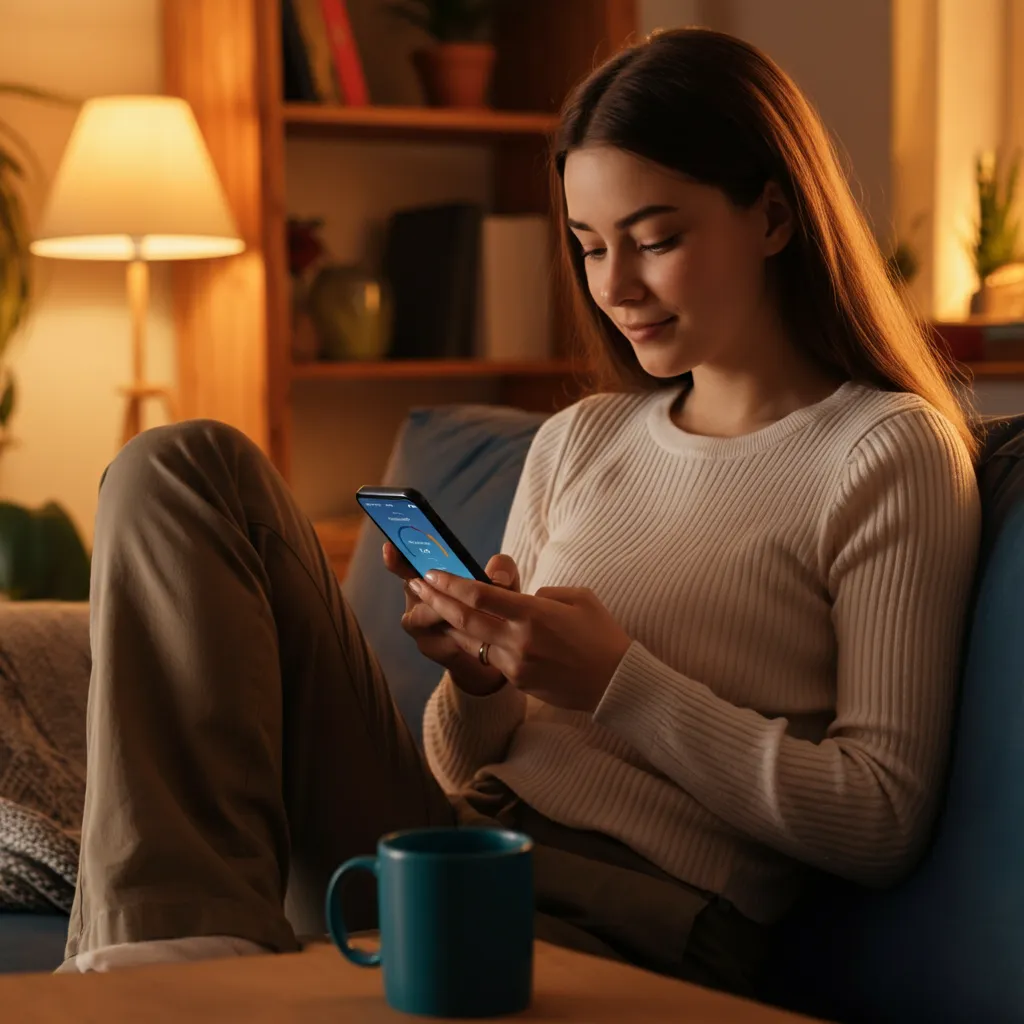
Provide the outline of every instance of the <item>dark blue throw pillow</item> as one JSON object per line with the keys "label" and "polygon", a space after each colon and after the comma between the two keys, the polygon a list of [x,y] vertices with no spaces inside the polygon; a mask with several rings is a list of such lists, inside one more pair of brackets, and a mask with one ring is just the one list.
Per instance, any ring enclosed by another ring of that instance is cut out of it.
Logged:
{"label": "dark blue throw pillow", "polygon": [[[505,407],[461,405],[416,409],[410,413],[392,452],[383,485],[413,487],[421,492],[481,565],[499,551],[507,517],[530,442],[546,416]],[[342,589],[381,665],[397,704],[417,740],[421,742],[423,709],[442,672],[438,666],[422,657],[399,623],[405,604],[400,583],[385,570],[381,559],[382,535],[368,520],[363,528]]]}

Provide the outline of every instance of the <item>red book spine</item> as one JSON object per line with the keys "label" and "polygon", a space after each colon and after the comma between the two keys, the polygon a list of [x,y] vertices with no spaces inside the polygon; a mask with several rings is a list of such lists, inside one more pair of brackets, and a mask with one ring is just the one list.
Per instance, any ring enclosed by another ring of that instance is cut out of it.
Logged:
{"label": "red book spine", "polygon": [[977,324],[950,322],[937,322],[932,324],[932,328],[939,341],[954,359],[962,362],[979,361],[985,359],[984,330]]}
{"label": "red book spine", "polygon": [[369,104],[369,94],[361,60],[355,41],[345,0],[320,0],[323,15],[339,85],[346,104],[352,106],[365,106]]}

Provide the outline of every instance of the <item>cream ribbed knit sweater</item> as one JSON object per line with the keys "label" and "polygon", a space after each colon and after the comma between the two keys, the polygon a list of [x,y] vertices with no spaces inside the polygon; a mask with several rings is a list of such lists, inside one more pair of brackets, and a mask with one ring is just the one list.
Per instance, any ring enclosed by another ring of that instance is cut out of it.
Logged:
{"label": "cream ribbed knit sweater", "polygon": [[598,395],[557,414],[541,427],[530,450],[509,518],[503,548],[518,561],[525,593],[546,586],[590,587],[634,640],[593,716],[546,706],[507,684],[492,697],[471,697],[445,676],[426,709],[425,738],[429,764],[447,790],[465,787],[479,770],[496,776],[541,813],[566,825],[613,835],[673,876],[725,896],[756,921],[774,921],[792,904],[807,864],[874,885],[892,881],[919,856],[933,817],[947,753],[962,628],[978,543],[979,509],[973,466],[949,424],[918,397],[847,383],[826,399],[753,434],[727,439],[687,435],[669,419],[676,388],[649,395]]}

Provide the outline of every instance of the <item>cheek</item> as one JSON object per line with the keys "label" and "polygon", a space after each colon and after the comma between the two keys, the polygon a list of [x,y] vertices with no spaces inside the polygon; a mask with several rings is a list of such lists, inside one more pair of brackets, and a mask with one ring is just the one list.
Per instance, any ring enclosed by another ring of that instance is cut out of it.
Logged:
{"label": "cheek", "polygon": [[688,289],[694,300],[704,305],[713,304],[724,313],[730,310],[737,313],[758,300],[763,284],[763,260],[744,237],[722,232],[717,232],[704,239],[698,251],[691,251],[686,281]]}
{"label": "cheek", "polygon": [[585,265],[587,285],[592,298],[599,308],[606,309],[607,305],[604,300],[602,292],[603,292],[602,276],[600,266],[588,262]]}

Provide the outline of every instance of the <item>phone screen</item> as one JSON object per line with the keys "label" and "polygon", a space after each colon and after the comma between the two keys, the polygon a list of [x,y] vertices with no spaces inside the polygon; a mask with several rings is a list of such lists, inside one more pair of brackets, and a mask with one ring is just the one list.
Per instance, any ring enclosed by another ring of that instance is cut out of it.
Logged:
{"label": "phone screen", "polygon": [[421,576],[431,569],[441,570],[469,579],[475,579],[473,574],[450,548],[418,506],[404,498],[385,499],[381,498],[359,497],[359,503]]}

